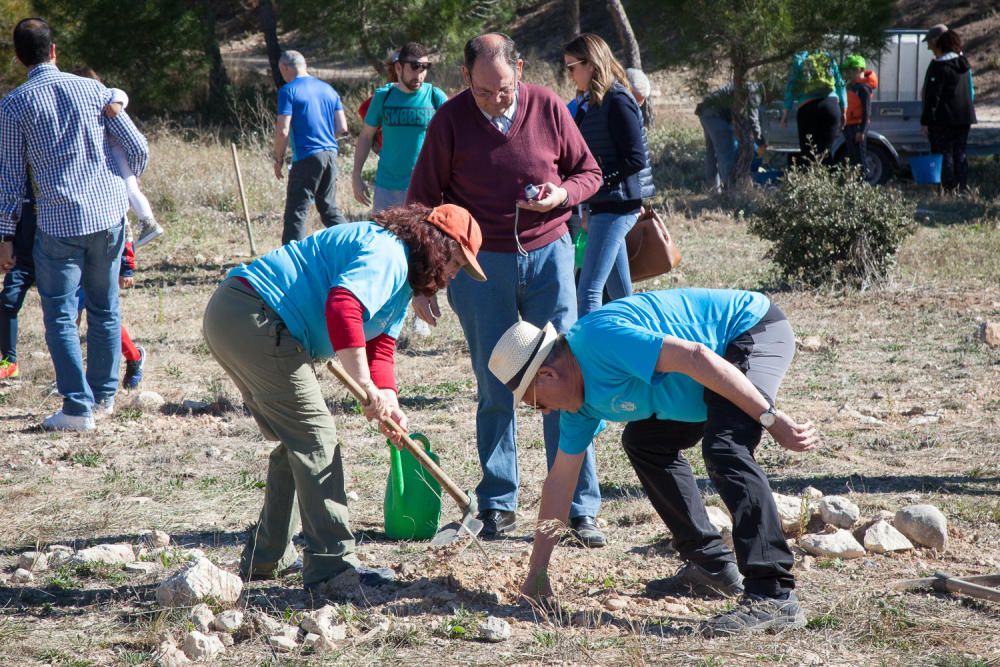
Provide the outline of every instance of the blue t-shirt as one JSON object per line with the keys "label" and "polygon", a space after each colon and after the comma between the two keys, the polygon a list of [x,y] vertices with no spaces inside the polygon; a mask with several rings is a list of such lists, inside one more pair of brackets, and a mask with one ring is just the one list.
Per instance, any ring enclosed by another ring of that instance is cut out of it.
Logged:
{"label": "blue t-shirt", "polygon": [[382,126],[383,140],[375,182],[378,187],[394,190],[407,190],[411,176],[421,149],[428,125],[434,113],[447,99],[444,92],[428,83],[424,83],[415,93],[404,92],[392,83],[376,90],[364,119],[365,124],[372,127]]}
{"label": "blue t-shirt", "polygon": [[365,338],[369,341],[383,333],[398,339],[412,294],[408,278],[408,247],[393,234],[373,222],[356,222],[323,229],[302,240],[283,245],[248,265],[241,265],[231,270],[228,277],[244,277],[263,299],[283,320],[290,334],[303,344],[307,352],[314,358],[332,357],[334,352],[327,330],[325,307],[329,291],[338,286],[350,291],[362,304]]}
{"label": "blue t-shirt", "polygon": [[578,320],[567,333],[567,341],[581,368],[584,384],[584,402],[578,412],[561,412],[559,450],[572,454],[583,452],[603,426],[602,420],[625,422],[642,420],[655,416],[659,419],[686,422],[701,422],[708,418],[703,386],[687,375],[679,373],[659,373],[655,370],[665,335],[700,343],[721,355],[733,340],[759,322],[770,308],[770,302],[763,294],[745,291],[702,289],[674,289],[644,293],[613,301]]}
{"label": "blue t-shirt", "polygon": [[339,95],[332,86],[314,77],[306,75],[298,77],[282,86],[278,94],[277,114],[291,116],[291,141],[293,149],[293,161],[298,161],[323,151],[338,151],[338,144],[336,140],[335,119],[336,113],[344,109]]}

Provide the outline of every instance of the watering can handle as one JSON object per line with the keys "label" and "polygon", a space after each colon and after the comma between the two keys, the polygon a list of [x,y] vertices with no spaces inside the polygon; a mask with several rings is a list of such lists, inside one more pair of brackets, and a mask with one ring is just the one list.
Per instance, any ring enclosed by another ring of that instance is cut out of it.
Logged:
{"label": "watering can handle", "polygon": [[[423,468],[429,472],[442,486],[461,508],[463,512],[468,511],[470,503],[470,497],[455,484],[445,472],[429,457],[422,446],[411,439],[404,429],[391,419],[380,419],[381,423],[398,435],[403,445],[417,460]],[[366,390],[357,383],[344,369],[341,365],[331,360],[326,363],[332,374],[337,377],[362,404],[367,404],[369,399]]]}

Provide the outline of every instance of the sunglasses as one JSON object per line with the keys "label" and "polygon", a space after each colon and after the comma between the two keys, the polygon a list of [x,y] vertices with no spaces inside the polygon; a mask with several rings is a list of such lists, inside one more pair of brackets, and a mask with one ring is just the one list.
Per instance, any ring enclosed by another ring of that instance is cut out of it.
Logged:
{"label": "sunglasses", "polygon": [[582,64],[586,62],[586,60],[582,59],[571,63],[566,64],[566,67],[569,72],[572,73],[577,65]]}
{"label": "sunglasses", "polygon": [[414,70],[418,72],[423,71],[429,70],[431,67],[431,63],[427,62],[401,61],[402,63],[410,66]]}

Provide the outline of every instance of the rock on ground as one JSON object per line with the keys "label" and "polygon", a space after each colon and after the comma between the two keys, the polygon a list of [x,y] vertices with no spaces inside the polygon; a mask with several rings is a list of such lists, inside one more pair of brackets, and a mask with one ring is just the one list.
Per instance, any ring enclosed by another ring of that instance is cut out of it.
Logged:
{"label": "rock on ground", "polygon": [[170,535],[161,530],[154,529],[151,534],[150,539],[150,544],[155,548],[160,548],[167,547],[170,543]]}
{"label": "rock on ground", "polygon": [[185,655],[190,659],[196,661],[207,661],[224,652],[225,648],[219,638],[214,635],[207,635],[195,630],[185,634],[183,641],[183,650]]}
{"label": "rock on ground", "polygon": [[317,653],[321,653],[330,652],[336,649],[336,645],[331,641],[321,635],[313,633],[308,633],[303,640],[303,647],[310,649]]}
{"label": "rock on ground", "polygon": [[158,410],[165,404],[165,400],[160,394],[150,391],[141,391],[135,400],[135,403],[143,409],[154,410]]}
{"label": "rock on ground", "polygon": [[630,602],[628,598],[613,596],[604,601],[605,608],[611,611],[619,611],[624,609],[628,606]]}
{"label": "rock on ground", "polygon": [[189,665],[190,661],[182,650],[177,647],[172,641],[163,641],[152,657],[152,662],[160,667],[177,667],[181,665]]}
{"label": "rock on ground", "polygon": [[73,561],[81,564],[92,563],[101,563],[115,565],[130,563],[135,561],[135,554],[131,544],[123,543],[117,544],[103,544],[78,551],[72,558]]}
{"label": "rock on ground", "polygon": [[991,347],[1000,347],[1000,322],[985,322],[979,326],[979,336],[981,340]]}
{"label": "rock on ground", "polygon": [[731,547],[733,546],[733,540],[732,535],[733,525],[732,520],[726,511],[716,506],[707,506],[706,509],[710,522],[719,532],[724,543]]}
{"label": "rock on ground", "polygon": [[17,568],[12,576],[11,581],[16,584],[21,584],[33,582],[34,577],[31,571],[23,568]]}
{"label": "rock on ground", "polygon": [[19,569],[23,569],[35,572],[45,571],[48,567],[48,557],[43,553],[35,551],[27,551],[19,554],[17,566]]}
{"label": "rock on ground", "polygon": [[236,633],[241,629],[244,619],[244,615],[242,611],[236,610],[226,610],[215,616],[212,626],[217,631],[229,633]]}
{"label": "rock on ground", "polygon": [[860,543],[864,543],[865,535],[870,527],[881,521],[884,521],[891,525],[894,519],[894,513],[886,510],[878,510],[874,516],[862,521],[853,528],[852,532],[854,536]]}
{"label": "rock on ground", "polygon": [[865,557],[865,549],[848,530],[838,529],[834,532],[823,534],[808,534],[799,538],[799,546],[809,553],[816,556],[849,559]]}
{"label": "rock on ground", "polygon": [[47,550],[46,554],[48,558],[48,564],[49,568],[60,567],[70,562],[74,554],[74,550],[70,547],[63,545],[51,545]]}
{"label": "rock on ground", "polygon": [[275,635],[268,638],[269,643],[274,650],[279,653],[285,653],[295,651],[298,647],[296,640],[292,637],[283,634],[281,635]]}
{"label": "rock on ground", "polygon": [[339,640],[343,640],[346,636],[346,625],[337,622],[336,613],[336,609],[330,605],[326,605],[321,608],[305,615],[300,624],[303,630],[307,633],[319,634],[331,642]]}
{"label": "rock on ground", "polygon": [[772,493],[777,508],[783,531],[787,535],[797,535],[801,530],[802,508],[802,500],[798,497],[785,495],[777,493]]}
{"label": "rock on ground", "polygon": [[204,603],[199,603],[192,608],[190,614],[190,618],[195,629],[203,633],[210,633],[215,616],[210,607]]}
{"label": "rock on ground", "polygon": [[869,551],[876,553],[886,553],[896,551],[913,550],[913,544],[899,531],[886,521],[878,521],[867,530],[864,537],[864,547]]}
{"label": "rock on ground", "polygon": [[811,500],[818,500],[822,498],[824,494],[818,489],[812,486],[807,486],[802,490],[801,495]]}
{"label": "rock on ground", "polygon": [[160,564],[154,562],[136,561],[125,565],[124,569],[129,572],[144,574],[151,574],[161,569]]}
{"label": "rock on ground", "polygon": [[512,632],[509,622],[491,615],[486,618],[480,625],[479,629],[481,638],[488,642],[501,642],[510,639]]}
{"label": "rock on ground", "polygon": [[821,338],[813,335],[814,336],[806,336],[803,338],[797,340],[798,346],[802,351],[813,352],[821,351],[826,348]]}
{"label": "rock on ground", "polygon": [[176,573],[162,582],[156,590],[156,600],[163,607],[172,607],[193,605],[209,597],[222,604],[231,604],[237,601],[242,591],[243,584],[238,576],[220,569],[204,557],[184,566]]}
{"label": "rock on ground", "polygon": [[842,496],[827,496],[818,501],[818,505],[821,516],[825,523],[841,528],[850,528],[857,522],[860,517],[860,508],[852,501]]}
{"label": "rock on ground", "polygon": [[905,507],[897,511],[892,524],[905,536],[914,543],[933,548],[939,551],[945,551],[948,542],[947,519],[941,511],[933,505],[925,504],[919,504]]}

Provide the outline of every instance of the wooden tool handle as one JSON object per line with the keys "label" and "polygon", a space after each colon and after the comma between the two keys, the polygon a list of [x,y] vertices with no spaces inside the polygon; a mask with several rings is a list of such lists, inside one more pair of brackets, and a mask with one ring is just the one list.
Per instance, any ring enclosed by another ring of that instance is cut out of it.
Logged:
{"label": "wooden tool handle", "polygon": [[[445,472],[429,457],[422,446],[411,439],[403,428],[393,420],[383,417],[380,422],[399,435],[404,446],[433,477],[438,481],[464,512],[468,510],[470,503],[469,496],[455,484]],[[367,405],[369,399],[367,391],[352,378],[341,365],[331,360],[327,364],[328,369],[338,378],[361,403]]]}

